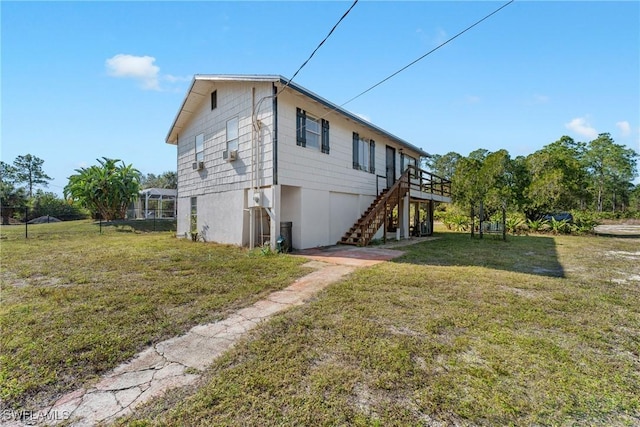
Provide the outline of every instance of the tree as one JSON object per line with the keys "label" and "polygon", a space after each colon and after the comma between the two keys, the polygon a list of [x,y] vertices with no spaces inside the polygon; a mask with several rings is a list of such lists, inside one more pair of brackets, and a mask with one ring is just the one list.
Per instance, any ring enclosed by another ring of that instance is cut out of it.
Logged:
{"label": "tree", "polygon": [[634,212],[637,218],[640,218],[640,184],[638,184],[630,191],[629,210],[632,212]]}
{"label": "tree", "polygon": [[631,189],[630,183],[637,175],[636,161],[638,154],[632,150],[615,143],[608,133],[602,133],[594,140],[588,143],[585,154],[585,162],[591,177],[596,204],[595,208],[598,212],[602,212],[607,201],[613,212],[622,200],[628,200]]}
{"label": "tree", "polygon": [[141,186],[143,189],[150,188],[158,188],[173,189],[177,189],[177,173],[172,171],[167,171],[157,176],[151,172],[145,176],[141,176]]}
{"label": "tree", "polygon": [[428,169],[434,174],[447,180],[451,180],[455,172],[456,166],[458,162],[462,157],[461,155],[455,152],[450,152],[444,155],[432,155],[431,157],[427,158],[425,162]]}
{"label": "tree", "polygon": [[568,136],[563,136],[559,140],[547,145],[526,158],[525,162],[530,175],[530,182],[523,193],[527,200],[525,207],[525,214],[530,219],[536,219],[546,213],[575,209],[583,205],[586,197],[586,174],[582,160],[584,156],[584,144],[576,142]]}
{"label": "tree", "polygon": [[9,183],[13,184],[15,182],[15,178],[16,170],[13,166],[2,161],[0,161],[0,181],[3,183]]}
{"label": "tree", "polygon": [[480,170],[483,164],[480,160],[469,157],[463,157],[457,163],[455,171],[452,178],[452,195],[453,201],[467,211],[480,202],[484,196],[486,189],[480,177]]}
{"label": "tree", "polygon": [[44,160],[30,154],[19,156],[13,161],[14,173],[14,181],[17,183],[22,183],[26,185],[29,197],[29,198],[33,197],[33,190],[35,186],[40,185],[47,187],[52,178],[45,174],[42,167]]}
{"label": "tree", "polygon": [[2,180],[0,183],[0,208],[2,212],[1,216],[3,225],[9,224],[9,219],[16,210],[21,211],[27,204],[27,197],[23,188],[17,188],[10,182]]}
{"label": "tree", "polygon": [[15,168],[11,165],[0,160],[0,207],[3,226],[9,224],[9,218],[12,216],[16,209],[20,210],[26,205],[27,201],[26,195],[23,188],[16,188],[14,184],[15,176]]}
{"label": "tree", "polygon": [[75,174],[69,177],[69,182],[64,189],[64,196],[72,200],[76,200],[84,207],[91,211],[94,215],[98,215],[105,220],[124,219],[129,204],[138,197],[140,186],[140,172],[131,165],[126,165],[119,159],[102,158],[102,160],[98,159],[99,164],[86,168],[77,169]]}
{"label": "tree", "polygon": [[480,179],[484,181],[485,193],[482,201],[488,216],[495,212],[507,207],[515,199],[514,192],[515,184],[514,169],[510,156],[507,150],[502,149],[495,152],[489,153],[485,157],[480,170]]}

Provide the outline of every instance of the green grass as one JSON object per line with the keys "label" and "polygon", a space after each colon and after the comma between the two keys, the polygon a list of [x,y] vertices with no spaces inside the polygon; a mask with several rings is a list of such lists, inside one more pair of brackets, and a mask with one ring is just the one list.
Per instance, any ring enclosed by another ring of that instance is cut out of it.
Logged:
{"label": "green grass", "polygon": [[98,233],[99,226],[89,221],[30,226],[30,239],[24,239],[24,227],[2,227],[1,253],[0,362],[0,395],[3,407],[16,410],[41,408],[61,393],[73,390],[111,369],[153,343],[185,332],[195,325],[223,318],[231,311],[249,305],[273,290],[283,288],[305,272],[301,259],[287,256],[264,256],[235,247],[177,239],[172,232],[146,233],[153,225],[149,222],[103,224],[103,234]]}
{"label": "green grass", "polygon": [[640,425],[640,247],[638,240],[564,236],[550,237],[510,237],[507,243],[495,239],[471,240],[465,235],[444,232],[442,239],[404,248],[408,253],[401,259],[359,271],[323,292],[313,303],[288,311],[260,327],[208,369],[201,388],[177,390],[150,404],[133,419],[124,420],[121,424],[150,425],[386,425]]}

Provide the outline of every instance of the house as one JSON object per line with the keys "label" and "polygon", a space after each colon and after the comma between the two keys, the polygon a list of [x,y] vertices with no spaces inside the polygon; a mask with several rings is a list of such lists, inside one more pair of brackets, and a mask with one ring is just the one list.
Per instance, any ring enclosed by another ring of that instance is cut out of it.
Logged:
{"label": "house", "polygon": [[294,248],[301,249],[341,243],[367,245],[371,239],[386,237],[390,230],[398,238],[431,233],[433,202],[450,202],[449,183],[419,168],[421,158],[428,156],[426,152],[281,76],[265,75],[196,75],[166,137],[166,142],[177,146],[178,195],[177,200],[177,232],[179,236],[197,235],[205,240],[253,247],[268,243],[274,247],[284,231]]}

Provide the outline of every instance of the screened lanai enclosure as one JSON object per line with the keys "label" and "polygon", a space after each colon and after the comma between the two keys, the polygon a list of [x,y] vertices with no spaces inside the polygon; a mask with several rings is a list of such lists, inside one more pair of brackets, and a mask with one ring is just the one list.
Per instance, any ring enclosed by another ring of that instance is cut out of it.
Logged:
{"label": "screened lanai enclosure", "polygon": [[172,219],[176,217],[176,203],[177,189],[153,188],[143,189],[139,194],[138,198],[131,206],[128,213],[128,217],[132,219],[149,219],[153,218],[164,219]]}

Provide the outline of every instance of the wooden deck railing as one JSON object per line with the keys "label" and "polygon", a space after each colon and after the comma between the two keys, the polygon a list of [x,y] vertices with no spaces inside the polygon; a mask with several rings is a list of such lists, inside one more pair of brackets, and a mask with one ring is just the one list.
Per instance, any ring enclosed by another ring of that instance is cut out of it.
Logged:
{"label": "wooden deck railing", "polygon": [[410,189],[417,190],[423,192],[447,197],[451,197],[451,181],[445,179],[432,173],[409,164]]}

